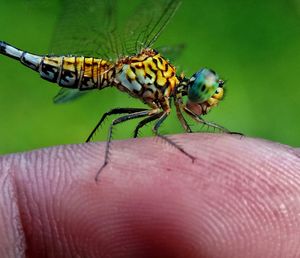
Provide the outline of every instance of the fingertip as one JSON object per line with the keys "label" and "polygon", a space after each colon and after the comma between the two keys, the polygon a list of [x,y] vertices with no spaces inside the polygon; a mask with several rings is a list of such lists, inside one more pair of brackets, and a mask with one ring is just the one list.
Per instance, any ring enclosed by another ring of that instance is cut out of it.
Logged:
{"label": "fingertip", "polygon": [[[283,223],[289,223],[296,228],[297,220],[290,220],[298,211],[300,205],[295,199],[293,203],[286,197],[300,192],[295,185],[300,179],[296,172],[300,169],[299,160],[290,152],[288,147],[256,139],[245,137],[241,139],[230,135],[205,134],[173,135],[186,151],[196,156],[197,160],[193,162],[172,146],[160,143],[150,138],[114,142],[110,163],[102,170],[97,182],[95,177],[103,161],[105,145],[92,143],[44,149],[22,155],[23,163],[19,166],[16,181],[20,198],[19,207],[22,212],[24,229],[31,255],[39,257],[46,255],[45,250],[50,250],[88,257],[121,257],[167,257],[240,257],[241,253],[249,254],[242,257],[265,257],[268,252],[276,258],[277,246],[283,246],[283,254],[289,250],[283,241],[283,236],[289,239],[292,228],[286,228]],[[283,203],[289,208],[283,217],[281,209]],[[297,246],[291,246],[290,253],[295,253]]]}

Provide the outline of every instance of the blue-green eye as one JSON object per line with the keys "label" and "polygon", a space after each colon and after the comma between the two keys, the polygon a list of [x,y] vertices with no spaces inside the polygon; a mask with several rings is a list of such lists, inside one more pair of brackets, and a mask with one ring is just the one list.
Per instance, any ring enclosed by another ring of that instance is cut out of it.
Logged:
{"label": "blue-green eye", "polygon": [[190,101],[200,103],[207,101],[216,91],[219,86],[220,81],[218,75],[212,70],[205,68],[203,68],[192,76],[189,82],[188,87],[188,97]]}

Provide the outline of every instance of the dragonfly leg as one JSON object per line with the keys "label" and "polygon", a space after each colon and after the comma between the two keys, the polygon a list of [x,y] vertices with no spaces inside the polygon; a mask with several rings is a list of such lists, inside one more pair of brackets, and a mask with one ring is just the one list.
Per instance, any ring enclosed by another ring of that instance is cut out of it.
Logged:
{"label": "dragonfly leg", "polygon": [[235,134],[243,136],[243,134],[241,133],[236,132],[232,132],[226,128],[217,124],[216,124],[212,122],[208,122],[206,121],[202,118],[194,113],[186,107],[185,106],[184,110],[187,114],[191,116],[196,122],[201,123],[208,126],[208,127],[212,127],[212,128],[220,130],[222,132],[230,134]]}
{"label": "dragonfly leg", "polygon": [[188,157],[194,162],[194,161],[196,158],[190,154],[185,151],[182,147],[175,142],[170,139],[166,136],[162,135],[158,132],[158,130],[161,125],[168,116],[169,114],[169,112],[163,112],[159,119],[158,120],[155,124],[152,130],[154,134],[168,143],[172,146],[179,150],[181,152]]}
{"label": "dragonfly leg", "polygon": [[147,116],[153,112],[153,110],[142,110],[140,111],[122,116],[114,120],[113,121],[109,128],[108,137],[107,139],[105,153],[104,162],[100,169],[99,170],[96,175],[95,180],[98,181],[99,176],[101,172],[106,166],[108,164],[109,158],[109,153],[112,137],[112,135],[113,127],[118,124],[129,120],[142,117]]}
{"label": "dragonfly leg", "polygon": [[157,119],[161,116],[163,112],[159,112],[161,113],[158,113],[146,118],[139,122],[134,131],[134,138],[137,138],[139,133],[140,128],[141,128],[148,123]]}
{"label": "dragonfly leg", "polygon": [[138,108],[115,108],[103,114],[100,120],[90,134],[87,139],[86,142],[89,142],[99,127],[108,116],[116,114],[129,114],[138,112],[147,110],[148,109]]}
{"label": "dragonfly leg", "polygon": [[179,120],[184,129],[187,133],[192,133],[192,131],[190,127],[182,114],[180,106],[180,103],[176,98],[174,102],[176,109],[176,113]]}

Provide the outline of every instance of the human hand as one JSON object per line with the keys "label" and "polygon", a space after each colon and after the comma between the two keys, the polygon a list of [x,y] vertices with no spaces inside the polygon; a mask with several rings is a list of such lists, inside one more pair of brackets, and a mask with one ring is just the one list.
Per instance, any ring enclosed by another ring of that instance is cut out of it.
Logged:
{"label": "human hand", "polygon": [[111,160],[100,176],[100,181],[96,183],[94,179],[98,169],[102,165],[105,143],[95,143],[54,147],[25,153],[3,156],[0,160],[0,180],[2,193],[0,197],[0,257],[20,257],[25,254],[29,257],[164,257],[205,257],[209,258],[296,257],[300,257],[300,151],[287,146],[261,140],[232,135],[208,134],[182,134],[171,137],[188,152],[197,158],[194,163],[176,149],[162,142],[148,138],[113,142]]}

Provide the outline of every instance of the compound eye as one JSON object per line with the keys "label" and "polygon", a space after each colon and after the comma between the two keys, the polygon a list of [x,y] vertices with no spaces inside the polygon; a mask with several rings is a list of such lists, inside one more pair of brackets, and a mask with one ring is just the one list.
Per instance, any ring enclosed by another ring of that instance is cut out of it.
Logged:
{"label": "compound eye", "polygon": [[192,76],[188,85],[188,97],[190,101],[197,103],[202,103],[206,101],[215,94],[216,90],[219,86],[220,81],[217,74],[213,71],[209,69],[205,68],[199,71]]}

